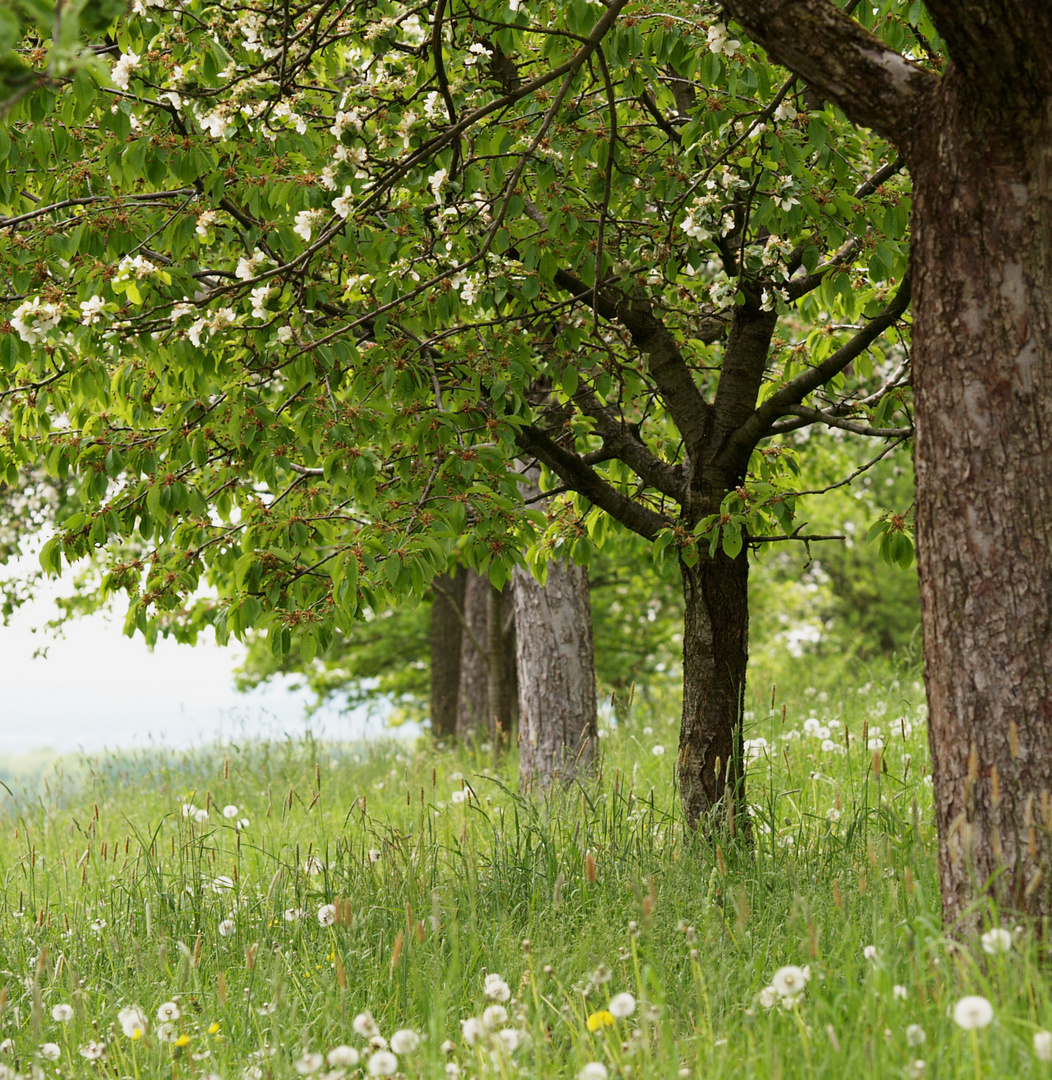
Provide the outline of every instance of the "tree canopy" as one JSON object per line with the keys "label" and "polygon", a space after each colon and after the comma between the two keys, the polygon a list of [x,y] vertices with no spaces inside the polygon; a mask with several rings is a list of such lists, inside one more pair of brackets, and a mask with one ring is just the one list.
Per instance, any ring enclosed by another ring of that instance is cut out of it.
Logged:
{"label": "tree canopy", "polygon": [[[79,505],[42,552],[48,571],[105,548],[105,591],[130,594],[129,628],[192,637],[209,624],[220,640],[264,627],[274,652],[309,656],[366,609],[422,589],[452,550],[500,583],[528,547],[539,570],[552,550],[584,561],[616,522],[654,541],[658,557],[737,554],[750,539],[793,532],[794,447],[775,437],[816,421],[899,440],[909,433],[908,357],[894,331],[908,302],[904,248],[911,197],[895,154],[733,35],[714,6],[602,4],[438,3],[431,11],[395,3],[218,5],[141,0],[89,46],[95,63],[51,76],[45,31],[31,29],[19,53],[39,84],[10,106],[0,136],[0,246],[6,281],[0,450],[9,479],[36,461],[73,486]],[[858,15],[893,44],[921,49],[936,37],[919,5],[890,1]],[[548,486],[570,490],[543,513],[520,505],[515,458],[538,458],[549,470]],[[691,467],[718,471],[716,503],[691,497]],[[909,558],[908,530],[899,523],[895,542]]]}

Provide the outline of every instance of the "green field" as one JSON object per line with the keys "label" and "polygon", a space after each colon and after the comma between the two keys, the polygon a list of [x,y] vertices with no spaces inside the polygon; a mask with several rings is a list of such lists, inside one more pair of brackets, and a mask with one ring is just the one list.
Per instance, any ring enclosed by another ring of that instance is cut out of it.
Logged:
{"label": "green field", "polygon": [[[596,783],[547,802],[516,793],[514,755],[437,751],[430,743],[341,746],[313,740],[85,760],[65,781],[56,768],[38,796],[2,794],[0,859],[3,875],[0,1075],[251,1078],[320,1075],[648,1077],[1042,1076],[1051,1068],[1035,1056],[1034,1034],[1052,1023],[1052,1009],[1036,940],[1015,931],[985,941],[1008,951],[960,948],[941,931],[922,696],[916,683],[892,683],[884,694],[806,695],[753,710],[748,737],[766,740],[749,767],[751,830],[712,846],[685,835],[670,781],[678,727],[670,712],[649,705],[606,734]],[[995,1016],[989,1027],[962,1031],[952,1013],[965,994],[988,998]],[[370,1046],[368,1011],[383,1042]]]}

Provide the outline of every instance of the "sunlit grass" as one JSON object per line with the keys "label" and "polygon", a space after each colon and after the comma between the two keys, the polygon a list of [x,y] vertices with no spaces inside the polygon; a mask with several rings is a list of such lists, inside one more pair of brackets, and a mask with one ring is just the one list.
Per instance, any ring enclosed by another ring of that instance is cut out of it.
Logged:
{"label": "sunlit grass", "polygon": [[[674,710],[641,696],[606,736],[597,781],[546,800],[517,795],[514,759],[397,744],[343,747],[311,740],[90,760],[76,781],[50,780],[42,798],[5,799],[0,825],[0,867],[4,876],[0,978],[2,1066],[17,1074],[250,1078],[401,1073],[407,1076],[667,1077],[1044,1076],[1032,1036],[1052,1023],[1052,1009],[1035,939],[1009,923],[993,954],[948,940],[940,922],[927,750],[919,687],[906,680],[858,693],[789,693],[751,692],[750,826],[710,844],[684,833],[671,778],[676,749]],[[965,1032],[950,1014],[965,994],[989,999],[995,1017],[990,1025]],[[370,1044],[368,1011],[388,1049]]]}

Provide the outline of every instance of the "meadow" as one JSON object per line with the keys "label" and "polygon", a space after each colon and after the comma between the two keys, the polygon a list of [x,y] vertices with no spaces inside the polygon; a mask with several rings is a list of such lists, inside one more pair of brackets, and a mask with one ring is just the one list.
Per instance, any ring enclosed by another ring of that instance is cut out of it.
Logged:
{"label": "meadow", "polygon": [[987,910],[982,941],[958,945],[941,927],[921,685],[906,674],[880,687],[752,691],[748,704],[750,819],[716,844],[685,833],[671,779],[678,724],[669,702],[640,699],[604,729],[601,766],[593,784],[542,798],[518,794],[514,748],[444,749],[395,741],[349,746],[305,738],[167,754],[108,756],[55,767],[38,794],[0,791],[0,1076],[221,1078],[229,1080],[314,1076],[669,1078],[1046,1076],[1052,1065],[1052,1003],[1037,935]]}

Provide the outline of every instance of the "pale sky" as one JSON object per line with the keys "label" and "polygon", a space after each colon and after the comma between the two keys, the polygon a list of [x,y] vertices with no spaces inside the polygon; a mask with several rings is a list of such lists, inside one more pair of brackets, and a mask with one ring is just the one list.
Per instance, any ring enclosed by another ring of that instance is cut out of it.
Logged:
{"label": "pale sky", "polygon": [[[306,720],[303,706],[310,696],[282,685],[268,686],[245,696],[235,692],[231,673],[242,655],[240,646],[221,648],[209,643],[191,647],[162,640],[151,654],[140,635],[130,639],[122,635],[122,612],[109,617],[99,614],[69,623],[63,639],[50,639],[31,630],[54,614],[53,603],[42,599],[18,611],[7,628],[0,625],[0,754],[22,754],[45,747],[61,753],[164,744],[183,748],[228,737],[299,735],[306,730],[335,739],[354,739],[382,733],[383,722],[362,716],[342,716],[334,708]],[[42,644],[48,644],[47,658],[32,658]]]}

